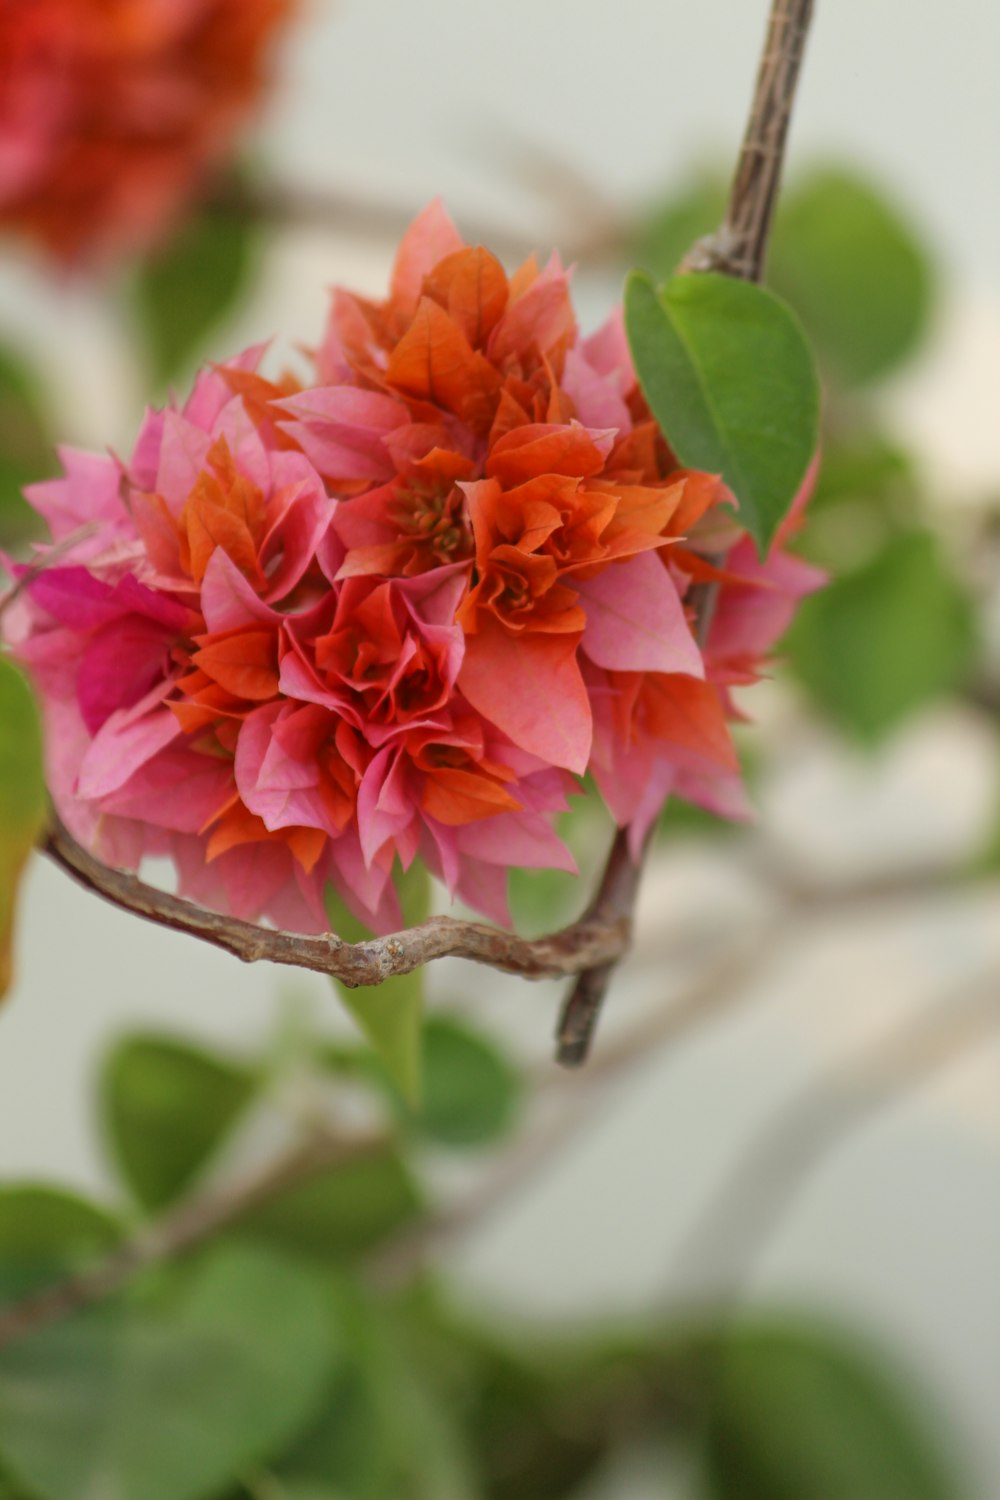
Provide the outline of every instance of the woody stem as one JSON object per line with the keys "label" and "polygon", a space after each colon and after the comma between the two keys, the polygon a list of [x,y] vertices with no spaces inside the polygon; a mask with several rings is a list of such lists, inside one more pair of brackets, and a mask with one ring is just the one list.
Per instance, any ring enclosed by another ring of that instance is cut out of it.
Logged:
{"label": "woody stem", "polygon": [[[794,98],[813,9],[813,0],[773,0],[751,107],[723,223],[715,234],[693,246],[680,269],[687,271],[713,271],[756,282],[763,277]],[[618,959],[583,970],[577,978],[561,1012],[557,1035],[556,1061],[565,1067],[579,1067],[587,1058],[606,992]],[[718,586],[710,583],[702,590],[696,605],[698,639],[703,646],[711,627]],[[644,849],[637,864],[618,877],[630,889],[630,909],[639,885]],[[629,859],[623,833],[616,836],[607,868]]]}

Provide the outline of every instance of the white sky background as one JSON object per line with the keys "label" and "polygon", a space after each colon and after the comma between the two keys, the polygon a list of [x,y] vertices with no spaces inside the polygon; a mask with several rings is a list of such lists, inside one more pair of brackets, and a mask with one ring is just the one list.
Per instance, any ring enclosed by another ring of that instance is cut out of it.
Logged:
{"label": "white sky background", "polygon": [[[441,192],[456,218],[486,218],[543,236],[558,214],[519,183],[516,164],[535,142],[622,205],[647,199],[703,159],[732,159],[743,125],[763,30],[764,0],[314,0],[286,55],[285,80],[264,135],[270,169],[308,188],[343,188],[414,209]],[[945,905],[884,929],[835,930],[794,956],[745,1023],[708,1033],[608,1100],[604,1115],[525,1197],[477,1236],[462,1262],[468,1284],[534,1314],[645,1306],[662,1288],[675,1241],[750,1128],[827,1057],[947,971],[971,972],[1000,946],[994,915]],[[991,0],[819,0],[792,134],[791,165],[828,155],[862,167],[893,191],[934,246],[949,293],[928,357],[893,395],[893,410],[936,474],[965,495],[1000,490],[996,403],[1000,346],[1000,7]],[[982,1482],[977,1500],[996,1500],[1000,1455],[995,1413],[1000,1380],[996,1267],[1000,1260],[998,1057],[995,1047],[948,1071],[933,1087],[873,1127],[821,1171],[779,1229],[751,1280],[757,1289],[820,1303],[884,1330],[966,1422]],[[93,1185],[102,1173],[88,1102],[93,1066],[109,1032],[129,1026],[173,1027],[231,1041],[266,1028],[281,979],[111,912],[38,861],[27,891],[19,984],[0,1024],[0,1178],[26,1172]],[[914,841],[968,841],[996,793],[991,748],[965,724],[932,717],[871,763],[808,745],[764,810],[780,836],[805,848],[913,857]],[[51,287],[26,256],[0,260],[0,341],[22,342],[52,376],[72,441],[127,444],[143,397],[132,354],[104,296]],[[290,238],[273,253],[258,297],[218,353],[280,329],[284,342],[316,335],[330,281],[380,287],[391,249],[311,233]],[[547,989],[504,986],[493,995],[475,970],[476,1003],[539,1058],[547,1051],[554,996]],[[720,872],[680,862],[656,886],[680,922],[687,887],[714,901]],[[308,977],[295,982],[326,1006],[326,987]],[[636,988],[618,998],[623,1013],[641,999]]]}

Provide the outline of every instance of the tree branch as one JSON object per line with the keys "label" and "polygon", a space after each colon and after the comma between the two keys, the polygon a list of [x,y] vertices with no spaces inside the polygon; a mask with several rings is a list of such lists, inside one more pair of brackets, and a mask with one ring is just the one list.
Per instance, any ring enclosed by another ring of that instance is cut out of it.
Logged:
{"label": "tree branch", "polygon": [[617,839],[609,859],[598,900],[584,917],[557,932],[531,941],[487,924],[439,916],[401,932],[351,945],[332,933],[307,935],[272,929],[221,914],[152,887],[130,873],[107,866],[79,845],[54,813],[42,850],[84,887],[125,911],[175,931],[183,932],[222,949],[247,962],[266,961],[332,975],[349,987],[376,985],[442,957],[461,957],[530,979],[563,977],[619,959],[630,943],[635,874],[623,840]]}

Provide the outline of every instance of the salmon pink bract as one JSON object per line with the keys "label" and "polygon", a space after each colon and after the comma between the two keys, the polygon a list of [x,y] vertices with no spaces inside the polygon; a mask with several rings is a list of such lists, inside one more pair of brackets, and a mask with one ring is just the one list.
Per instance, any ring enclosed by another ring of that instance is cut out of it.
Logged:
{"label": "salmon pink bract", "polygon": [[[149,413],[129,461],[64,451],[64,476],[29,491],[58,548],[8,609],[7,639],[32,676],[46,713],[51,794],[71,831],[108,862],[136,868],[146,854],[173,858],[182,893],[229,913],[321,931],[328,881],[360,918],[381,932],[400,923],[392,870],[421,858],[453,895],[502,922],[511,867],[574,868],[552,824],[586,771],[637,848],[672,791],[732,817],[743,813],[742,787],[728,729],[730,687],[750,681],[817,573],[779,548],[761,565],[744,539],[718,564],[719,536],[739,537],[721,481],[678,467],[640,396],[618,314],[592,338],[579,338],[563,265],[529,261],[510,277],[487,249],[466,247],[441,207],[433,203],[405,235],[383,303],[337,291],[308,383],[264,378],[259,348],[202,374],[184,407]],[[703,648],[694,635],[694,589],[716,581],[719,601]]]}

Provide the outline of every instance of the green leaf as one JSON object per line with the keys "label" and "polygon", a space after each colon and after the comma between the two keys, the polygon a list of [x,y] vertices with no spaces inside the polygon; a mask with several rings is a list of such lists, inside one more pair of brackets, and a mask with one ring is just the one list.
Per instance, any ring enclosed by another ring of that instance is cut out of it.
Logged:
{"label": "green leaf", "polygon": [[479,1494],[458,1425],[457,1404],[435,1379],[422,1348],[415,1347],[393,1310],[358,1291],[340,1299],[337,1322],[350,1357],[339,1370],[315,1423],[277,1465],[274,1478],[296,1500],[315,1494],[359,1500],[472,1500]]}
{"label": "green leaf", "polygon": [[712,1500],[957,1500],[961,1489],[934,1441],[935,1426],[909,1392],[865,1352],[839,1336],[829,1337],[806,1328],[765,1324],[735,1330],[723,1338],[711,1361],[704,1445],[706,1490]]}
{"label": "green leaf", "polygon": [[122,1238],[122,1226],[103,1209],[75,1194],[42,1184],[26,1183],[0,1189],[0,1297],[8,1300],[50,1283],[55,1277],[92,1263],[113,1248]]}
{"label": "green leaf", "polygon": [[307,1425],[329,1379],[335,1352],[323,1283],[303,1267],[247,1247],[217,1247],[194,1266],[160,1281],[157,1292],[128,1309],[120,1303],[92,1308],[0,1349],[0,1455],[14,1477],[50,1500],[72,1500],[107,1495],[122,1500],[209,1500],[242,1472],[267,1462]]}
{"label": "green leaf", "polygon": [[22,487],[43,477],[51,468],[53,459],[49,420],[44,410],[39,382],[17,354],[0,347],[0,545],[9,545],[39,531],[38,518],[22,496]]}
{"label": "green leaf", "polygon": [[[421,1091],[421,1038],[424,1004],[424,972],[419,969],[387,980],[380,985],[349,988],[334,980],[344,1004],[379,1057],[396,1086],[408,1103],[417,1104]],[[413,926],[426,919],[430,912],[431,892],[430,879],[425,867],[418,860],[396,880],[405,926]],[[325,893],[330,929],[350,943],[368,940],[373,935],[346,907],[331,885]]]}
{"label": "green leaf", "polygon": [[136,274],[134,289],[135,306],[146,337],[151,376],[159,387],[193,368],[210,335],[233,310],[248,283],[255,262],[253,233],[246,220],[230,214],[207,211],[189,219],[165,248],[159,250],[143,263]]}
{"label": "green leaf", "polygon": [[520,1079],[514,1066],[488,1037],[455,1018],[435,1015],[426,1022],[424,1034],[424,1092],[422,1106],[414,1115],[415,1122],[425,1135],[443,1145],[460,1148],[484,1146],[505,1135],[515,1123],[520,1097]]}
{"label": "green leaf", "polygon": [[816,701],[844,730],[869,743],[879,739],[915,710],[957,686],[973,664],[977,647],[972,604],[946,562],[937,539],[929,532],[915,531],[895,536],[867,565],[833,581],[827,588],[805,600],[785,644],[792,668]]}
{"label": "green leaf", "polygon": [[257,1080],[253,1071],[230,1060],[167,1036],[137,1035],[119,1040],[107,1060],[102,1075],[102,1110],[107,1140],[119,1170],[140,1205],[147,1210],[161,1209],[181,1195],[193,1182],[253,1099]]}
{"label": "green leaf", "polygon": [[423,1026],[422,1103],[416,1108],[407,1103],[377,1057],[370,1049],[333,1043],[320,1046],[313,1057],[341,1079],[346,1078],[385,1097],[399,1123],[440,1145],[462,1149],[487,1145],[507,1133],[515,1122],[521,1094],[521,1081],[515,1066],[490,1037],[452,1016],[430,1016]]}
{"label": "green leaf", "polygon": [[239,1222],[238,1233],[279,1248],[334,1263],[360,1258],[417,1216],[422,1204],[413,1180],[396,1151],[387,1148],[374,1151],[291,1187],[246,1214]]}
{"label": "green leaf", "polygon": [[25,865],[46,822],[47,808],[43,766],[41,727],[35,703],[25,678],[7,657],[0,655],[0,999],[6,993],[12,978],[12,945],[17,893]]}
{"label": "green leaf", "polygon": [[882,192],[849,170],[830,167],[819,169],[785,193],[779,211],[769,264],[769,278],[797,311],[833,376],[852,386],[885,376],[913,350],[926,330],[932,299],[932,272],[916,233]]}
{"label": "green leaf", "polygon": [[647,276],[632,272],[625,287],[625,324],[640,383],[660,428],[683,465],[721,474],[740,502],[739,519],[764,555],[795,497],[817,448],[819,427],[819,386],[813,358],[797,319],[784,302],[758,286],[711,272],[676,276],[657,292]]}

